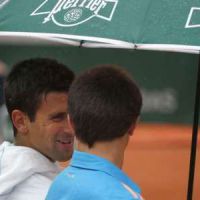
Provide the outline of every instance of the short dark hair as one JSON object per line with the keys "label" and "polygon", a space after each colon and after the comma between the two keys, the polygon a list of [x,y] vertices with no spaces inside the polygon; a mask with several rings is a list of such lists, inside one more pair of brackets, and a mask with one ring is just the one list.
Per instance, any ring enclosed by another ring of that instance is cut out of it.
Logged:
{"label": "short dark hair", "polygon": [[70,88],[68,99],[68,111],[71,119],[74,125],[76,137],[81,141],[91,147],[97,142],[102,141],[111,141],[126,134],[131,125],[135,123],[141,111],[142,101],[141,93],[138,87],[134,81],[126,71],[119,67],[111,65],[102,65],[91,69],[79,75]]}
{"label": "short dark hair", "polygon": [[[30,120],[34,121],[37,110],[40,105],[43,95],[47,95],[50,92],[68,92],[71,84],[74,78],[74,74],[68,67],[63,64],[57,62],[56,60],[47,58],[31,58],[33,59],[28,59],[20,62],[14,65],[11,70],[6,79],[4,91],[5,91],[5,100],[9,115],[11,118],[11,114],[14,109],[18,109],[26,113]],[[17,131],[13,125],[15,136]]]}

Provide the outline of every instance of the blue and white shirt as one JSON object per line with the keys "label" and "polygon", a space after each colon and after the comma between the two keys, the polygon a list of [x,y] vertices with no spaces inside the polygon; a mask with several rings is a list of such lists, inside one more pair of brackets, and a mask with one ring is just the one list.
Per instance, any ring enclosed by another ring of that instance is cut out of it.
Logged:
{"label": "blue and white shirt", "polygon": [[138,186],[123,172],[117,167],[109,161],[105,159],[92,154],[84,153],[86,152],[75,151],[72,158],[70,165],[63,172],[58,175],[51,186],[47,196],[46,200],[105,200],[142,200],[142,197],[140,195],[140,190]]}

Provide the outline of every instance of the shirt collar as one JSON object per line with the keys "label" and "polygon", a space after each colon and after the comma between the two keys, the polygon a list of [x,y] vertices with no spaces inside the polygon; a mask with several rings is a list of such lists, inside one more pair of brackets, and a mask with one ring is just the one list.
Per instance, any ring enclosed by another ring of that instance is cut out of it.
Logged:
{"label": "shirt collar", "polygon": [[93,170],[99,171],[103,171],[103,172],[108,174],[114,177],[119,180],[119,181],[124,183],[130,187],[135,191],[139,193],[140,193],[140,189],[125,173],[112,163],[106,159],[103,158],[93,154],[85,153],[87,152],[82,152],[75,150],[71,161],[70,166]]}

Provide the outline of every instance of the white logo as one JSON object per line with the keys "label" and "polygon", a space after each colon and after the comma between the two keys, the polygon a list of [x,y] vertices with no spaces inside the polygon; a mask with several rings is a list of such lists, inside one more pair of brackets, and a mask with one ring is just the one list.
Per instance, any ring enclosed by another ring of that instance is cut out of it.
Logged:
{"label": "white logo", "polygon": [[186,25],[185,23],[185,28],[195,28],[200,27],[200,7],[192,7],[190,10],[187,20]]}
{"label": "white logo", "polygon": [[0,9],[4,7],[2,6],[4,6],[10,1],[8,0],[0,0]]}
{"label": "white logo", "polygon": [[95,17],[100,18],[104,20],[111,21],[117,5],[118,4],[118,0],[58,0],[56,4],[55,4],[51,7],[50,3],[53,4],[51,0],[44,0],[42,4],[37,7],[31,14],[31,16],[42,15],[46,15],[43,20],[43,23],[47,23],[47,22],[51,21],[57,25],[59,26],[66,27],[70,27],[78,25],[83,23]]}

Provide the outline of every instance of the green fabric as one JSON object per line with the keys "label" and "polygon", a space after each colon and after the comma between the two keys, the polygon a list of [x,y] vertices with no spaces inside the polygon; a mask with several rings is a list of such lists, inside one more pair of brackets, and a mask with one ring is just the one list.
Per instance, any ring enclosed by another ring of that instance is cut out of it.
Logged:
{"label": "green fabric", "polygon": [[[200,41],[198,36],[200,35],[200,27],[190,27],[190,26],[200,24],[200,10],[197,9],[200,5],[199,0],[130,0],[61,0],[57,1],[51,0],[36,0],[32,1],[24,0],[11,0],[0,9],[0,31],[46,33],[69,34],[81,36],[87,36],[114,39],[133,43],[152,44],[179,44],[200,46]],[[57,3],[60,10],[51,15],[49,22],[43,23],[45,19],[53,9],[55,10]],[[192,7],[198,7],[192,13],[188,24],[188,28],[185,27],[190,12]],[[6,1],[0,1],[0,7],[2,3]],[[34,15],[30,15],[37,9]],[[59,22],[62,26],[55,24]],[[108,18],[112,16],[109,22]],[[83,21],[88,19],[90,20],[83,22]]]}

